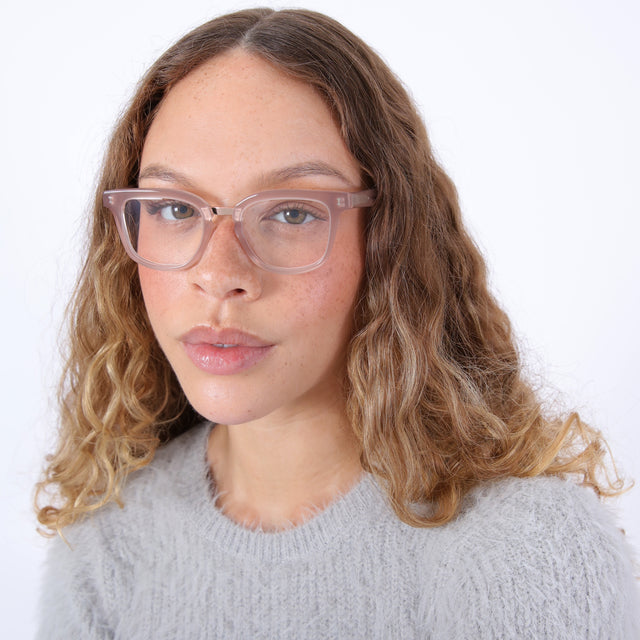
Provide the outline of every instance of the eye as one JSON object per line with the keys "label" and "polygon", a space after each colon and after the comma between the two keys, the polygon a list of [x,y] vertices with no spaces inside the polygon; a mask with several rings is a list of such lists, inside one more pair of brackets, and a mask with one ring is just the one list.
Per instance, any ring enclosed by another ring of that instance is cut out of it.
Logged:
{"label": "eye", "polygon": [[271,213],[267,216],[269,220],[285,223],[289,225],[302,225],[326,217],[315,207],[309,203],[297,203],[295,204],[280,204],[276,207],[272,208]]}
{"label": "eye", "polygon": [[165,220],[169,221],[184,220],[197,216],[197,212],[195,208],[183,202],[172,202],[163,201],[159,202],[150,202],[147,206],[148,213],[152,215],[158,215]]}

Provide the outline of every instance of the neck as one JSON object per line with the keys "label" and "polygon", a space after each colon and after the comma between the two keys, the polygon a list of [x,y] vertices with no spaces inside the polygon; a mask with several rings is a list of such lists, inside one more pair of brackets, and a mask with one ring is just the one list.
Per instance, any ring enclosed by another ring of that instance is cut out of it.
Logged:
{"label": "neck", "polygon": [[306,418],[300,416],[281,418],[277,421],[265,420],[239,425],[216,425],[211,434],[208,449],[208,457],[219,497],[218,504],[231,519],[249,528],[259,528],[272,531],[285,529],[301,524],[319,510],[323,509],[356,483],[362,471],[359,459],[359,447],[343,411],[336,407],[328,407],[322,412]]}

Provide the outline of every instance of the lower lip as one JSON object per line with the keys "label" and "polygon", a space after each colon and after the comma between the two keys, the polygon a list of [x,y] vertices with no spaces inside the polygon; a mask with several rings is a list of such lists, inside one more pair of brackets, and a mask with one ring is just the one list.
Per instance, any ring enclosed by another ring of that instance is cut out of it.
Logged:
{"label": "lower lip", "polygon": [[201,370],[214,375],[230,375],[239,373],[252,367],[264,359],[271,350],[272,346],[254,347],[243,346],[221,347],[205,343],[192,344],[183,342],[186,353],[193,363]]}

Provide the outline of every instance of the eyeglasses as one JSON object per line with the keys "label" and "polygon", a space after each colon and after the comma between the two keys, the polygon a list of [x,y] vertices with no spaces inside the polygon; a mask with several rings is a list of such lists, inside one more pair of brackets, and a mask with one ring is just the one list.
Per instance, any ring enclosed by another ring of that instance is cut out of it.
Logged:
{"label": "eyeglasses", "polygon": [[247,255],[256,265],[271,271],[289,273],[303,273],[319,267],[326,259],[333,243],[340,214],[347,210],[372,207],[376,191],[344,192],[309,190],[274,190],[248,196],[233,207],[212,207],[200,197],[185,191],[170,189],[120,189],[103,192],[103,203],[113,214],[121,240],[128,255],[139,264],[158,270],[177,270],[190,268],[199,261],[217,226],[217,216],[232,216],[235,234]]}

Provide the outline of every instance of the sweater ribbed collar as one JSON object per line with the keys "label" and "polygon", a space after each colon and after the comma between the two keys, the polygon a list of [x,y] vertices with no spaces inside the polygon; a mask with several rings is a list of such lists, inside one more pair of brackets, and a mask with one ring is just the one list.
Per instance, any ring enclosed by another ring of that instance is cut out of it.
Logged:
{"label": "sweater ribbed collar", "polygon": [[214,490],[211,485],[206,453],[208,439],[212,426],[207,424],[195,428],[179,438],[180,442],[170,443],[168,447],[179,446],[183,454],[178,456],[172,455],[173,461],[179,468],[171,469],[175,479],[176,503],[182,514],[201,536],[211,543],[219,546],[224,553],[262,562],[279,562],[326,552],[331,548],[339,547],[345,540],[355,540],[363,532],[397,518],[388,505],[384,494],[371,474],[363,473],[359,481],[353,488],[301,525],[283,531],[267,532],[245,528],[229,519],[215,504]]}

